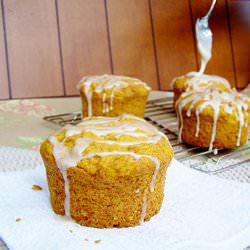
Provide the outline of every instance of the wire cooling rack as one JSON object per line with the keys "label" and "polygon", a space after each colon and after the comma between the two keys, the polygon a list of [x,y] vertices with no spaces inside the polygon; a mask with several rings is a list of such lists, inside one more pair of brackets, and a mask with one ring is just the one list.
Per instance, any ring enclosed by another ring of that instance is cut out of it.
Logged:
{"label": "wire cooling rack", "polygon": [[[175,158],[184,164],[198,171],[213,175],[215,175],[229,179],[234,179],[243,182],[250,182],[250,139],[245,146],[232,150],[218,150],[218,154],[214,154],[215,151],[192,146],[178,142],[178,127],[176,114],[173,108],[173,99],[169,97],[150,101],[149,100],[146,106],[145,116],[145,120],[157,127],[161,131],[166,134],[173,148],[175,154]],[[44,117],[45,120],[61,126],[69,124],[77,124],[81,119],[81,112],[73,112],[71,113],[67,113]]]}

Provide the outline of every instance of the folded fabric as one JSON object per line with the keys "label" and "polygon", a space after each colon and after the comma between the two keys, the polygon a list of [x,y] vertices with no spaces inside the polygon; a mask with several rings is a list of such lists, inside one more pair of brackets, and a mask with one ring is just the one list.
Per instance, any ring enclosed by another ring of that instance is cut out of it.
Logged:
{"label": "folded fabric", "polygon": [[[102,250],[146,250],[199,249],[242,250],[250,244],[250,184],[221,179],[214,176],[207,175],[185,167],[174,159],[168,169],[165,190],[165,196],[162,208],[158,215],[154,216],[151,220],[133,228],[113,229],[98,229],[81,226],[60,216],[55,215],[50,207],[49,196],[44,168],[41,163],[37,152],[27,151],[29,155],[29,161],[37,161],[37,167],[32,170],[5,172],[0,173],[0,236],[5,242],[9,249],[18,250],[57,250],[81,249]],[[19,165],[24,163],[20,161],[12,162],[12,169],[17,169]],[[33,185],[39,185],[43,190],[32,190]],[[18,149],[14,149],[16,157],[19,153]],[[29,166],[36,163],[29,162]]]}

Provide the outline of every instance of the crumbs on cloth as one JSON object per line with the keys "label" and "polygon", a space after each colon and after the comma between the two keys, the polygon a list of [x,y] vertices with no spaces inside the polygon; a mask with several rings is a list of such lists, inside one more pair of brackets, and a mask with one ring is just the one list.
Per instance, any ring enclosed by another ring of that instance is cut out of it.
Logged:
{"label": "crumbs on cloth", "polygon": [[38,185],[33,185],[32,188],[34,191],[41,191],[42,189],[43,188]]}

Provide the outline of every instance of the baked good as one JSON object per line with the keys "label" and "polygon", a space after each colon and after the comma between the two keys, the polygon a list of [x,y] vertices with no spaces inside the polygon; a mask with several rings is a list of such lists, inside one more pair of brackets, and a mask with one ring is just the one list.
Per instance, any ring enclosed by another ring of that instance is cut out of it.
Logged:
{"label": "baked good", "polygon": [[125,227],[137,225],[150,218],[159,211],[162,203],[166,171],[173,156],[173,151],[166,136],[144,120],[134,116],[126,114],[119,117],[99,117],[85,118],[79,124],[65,127],[58,133],[42,143],[40,151],[45,164],[52,208],[56,214],[69,216],[78,223],[82,225],[100,228]]}
{"label": "baked good", "polygon": [[206,88],[211,88],[218,89],[222,91],[230,91],[231,88],[229,82],[225,79],[221,77],[214,75],[198,74],[200,73],[195,72],[191,72],[187,74],[176,78],[172,81],[172,83],[174,94],[174,103],[175,103],[183,92],[195,90],[197,91],[201,91],[205,89]]}
{"label": "baked good", "polygon": [[176,103],[176,108],[179,125],[179,140],[191,145],[209,148],[209,150],[227,148],[234,148],[243,145],[247,142],[248,134],[248,125],[250,105],[250,99],[242,95],[235,90],[231,90],[228,92],[224,92],[217,89],[206,89],[202,91],[191,91],[182,93]]}
{"label": "baked good", "polygon": [[124,113],[129,113],[140,117],[144,117],[144,111],[147,99],[150,92],[150,87],[148,87],[146,83],[143,82],[138,79],[129,77],[112,75],[101,75],[99,76],[89,76],[85,77],[79,82],[78,87],[81,96],[82,102],[82,113],[83,117],[100,116],[107,116],[109,117],[118,116]]}

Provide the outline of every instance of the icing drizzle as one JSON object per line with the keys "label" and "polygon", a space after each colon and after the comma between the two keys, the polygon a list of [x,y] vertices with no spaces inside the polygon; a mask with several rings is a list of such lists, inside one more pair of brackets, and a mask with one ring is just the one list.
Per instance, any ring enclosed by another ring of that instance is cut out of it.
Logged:
{"label": "icing drizzle", "polygon": [[186,78],[187,78],[184,84],[184,87],[185,91],[198,90],[202,90],[208,88],[215,88],[215,83],[218,83],[222,85],[227,89],[231,89],[230,84],[225,78],[219,76],[213,75],[202,74],[202,75],[196,72],[190,72],[185,75],[176,78],[172,80],[172,85],[173,87],[177,79]]}
{"label": "icing drizzle", "polygon": [[206,89],[201,92],[195,91],[191,91],[182,93],[181,97],[177,100],[176,105],[178,111],[179,133],[179,141],[182,141],[183,119],[183,114],[182,110],[188,103],[189,105],[186,115],[189,117],[191,114],[192,109],[196,106],[195,114],[196,118],[196,127],[195,136],[197,137],[199,136],[200,122],[200,114],[202,110],[209,106],[213,109],[213,122],[212,131],[210,139],[209,150],[213,150],[213,145],[216,135],[217,122],[218,120],[220,110],[223,109],[227,113],[232,114],[234,111],[239,124],[236,146],[240,146],[241,135],[243,126],[248,126],[248,119],[244,119],[244,113],[248,110],[248,106],[247,102],[250,102],[250,100],[234,90],[232,90],[229,92],[221,92],[215,89]]}
{"label": "icing drizzle", "polygon": [[196,73],[197,72],[190,72],[185,76],[193,76],[186,81],[184,86],[186,87],[186,91],[195,90],[204,89],[208,87],[212,87],[216,84],[214,83],[219,83],[224,85],[224,87],[230,89],[230,84],[225,78],[214,75],[210,75],[204,74],[201,75]]}
{"label": "icing drizzle", "polygon": [[210,29],[208,24],[209,16],[210,16],[216,2],[216,0],[213,0],[213,1],[207,15],[202,18],[198,18],[196,22],[195,28],[196,34],[197,46],[201,59],[201,65],[198,74],[202,75],[204,73],[206,66],[212,55],[212,33]]}
{"label": "icing drizzle", "polygon": [[[49,141],[53,146],[53,155],[58,167],[62,174],[65,185],[65,198],[64,207],[66,216],[70,217],[70,198],[69,185],[67,177],[67,170],[71,167],[75,167],[79,161],[97,156],[103,157],[117,155],[125,155],[130,156],[137,160],[142,158],[146,158],[153,162],[155,166],[154,173],[151,180],[149,188],[150,192],[154,192],[154,186],[160,166],[160,162],[157,158],[147,154],[141,154],[131,151],[127,151],[127,148],[122,151],[116,151],[100,152],[84,154],[85,149],[93,142],[102,143],[110,145],[130,146],[142,144],[157,144],[161,138],[164,138],[167,142],[170,145],[166,136],[144,120],[134,116],[126,114],[121,116],[112,118],[108,117],[95,117],[94,119],[88,118],[83,119],[82,122],[74,126],[67,126],[62,130],[65,130],[65,136],[62,142],[60,141],[54,136],[49,137]],[[75,140],[75,145],[71,148],[64,145],[65,142],[69,137],[82,134],[83,133],[90,133],[95,138],[89,137],[80,137]],[[142,208],[140,221],[143,222],[146,215],[147,199],[147,187],[143,192]],[[126,135],[130,137],[132,141],[119,141],[119,137]],[[116,139],[107,139],[106,136],[112,135]]]}
{"label": "icing drizzle", "polygon": [[[132,84],[135,85],[141,85],[145,87],[145,89],[151,90],[150,89],[150,87],[145,83],[138,79],[129,77],[104,74],[106,75],[94,76],[89,76],[85,77],[78,83],[77,88],[79,89],[84,88],[84,92],[87,100],[88,106],[88,117],[92,117],[92,98],[93,92],[103,93],[102,94],[102,112],[103,114],[108,113],[108,112],[113,110],[113,100],[115,93],[115,91],[122,88]],[[109,103],[107,102],[108,98],[108,92],[110,92],[109,97]],[[107,90],[111,90],[111,92],[109,91]]]}

